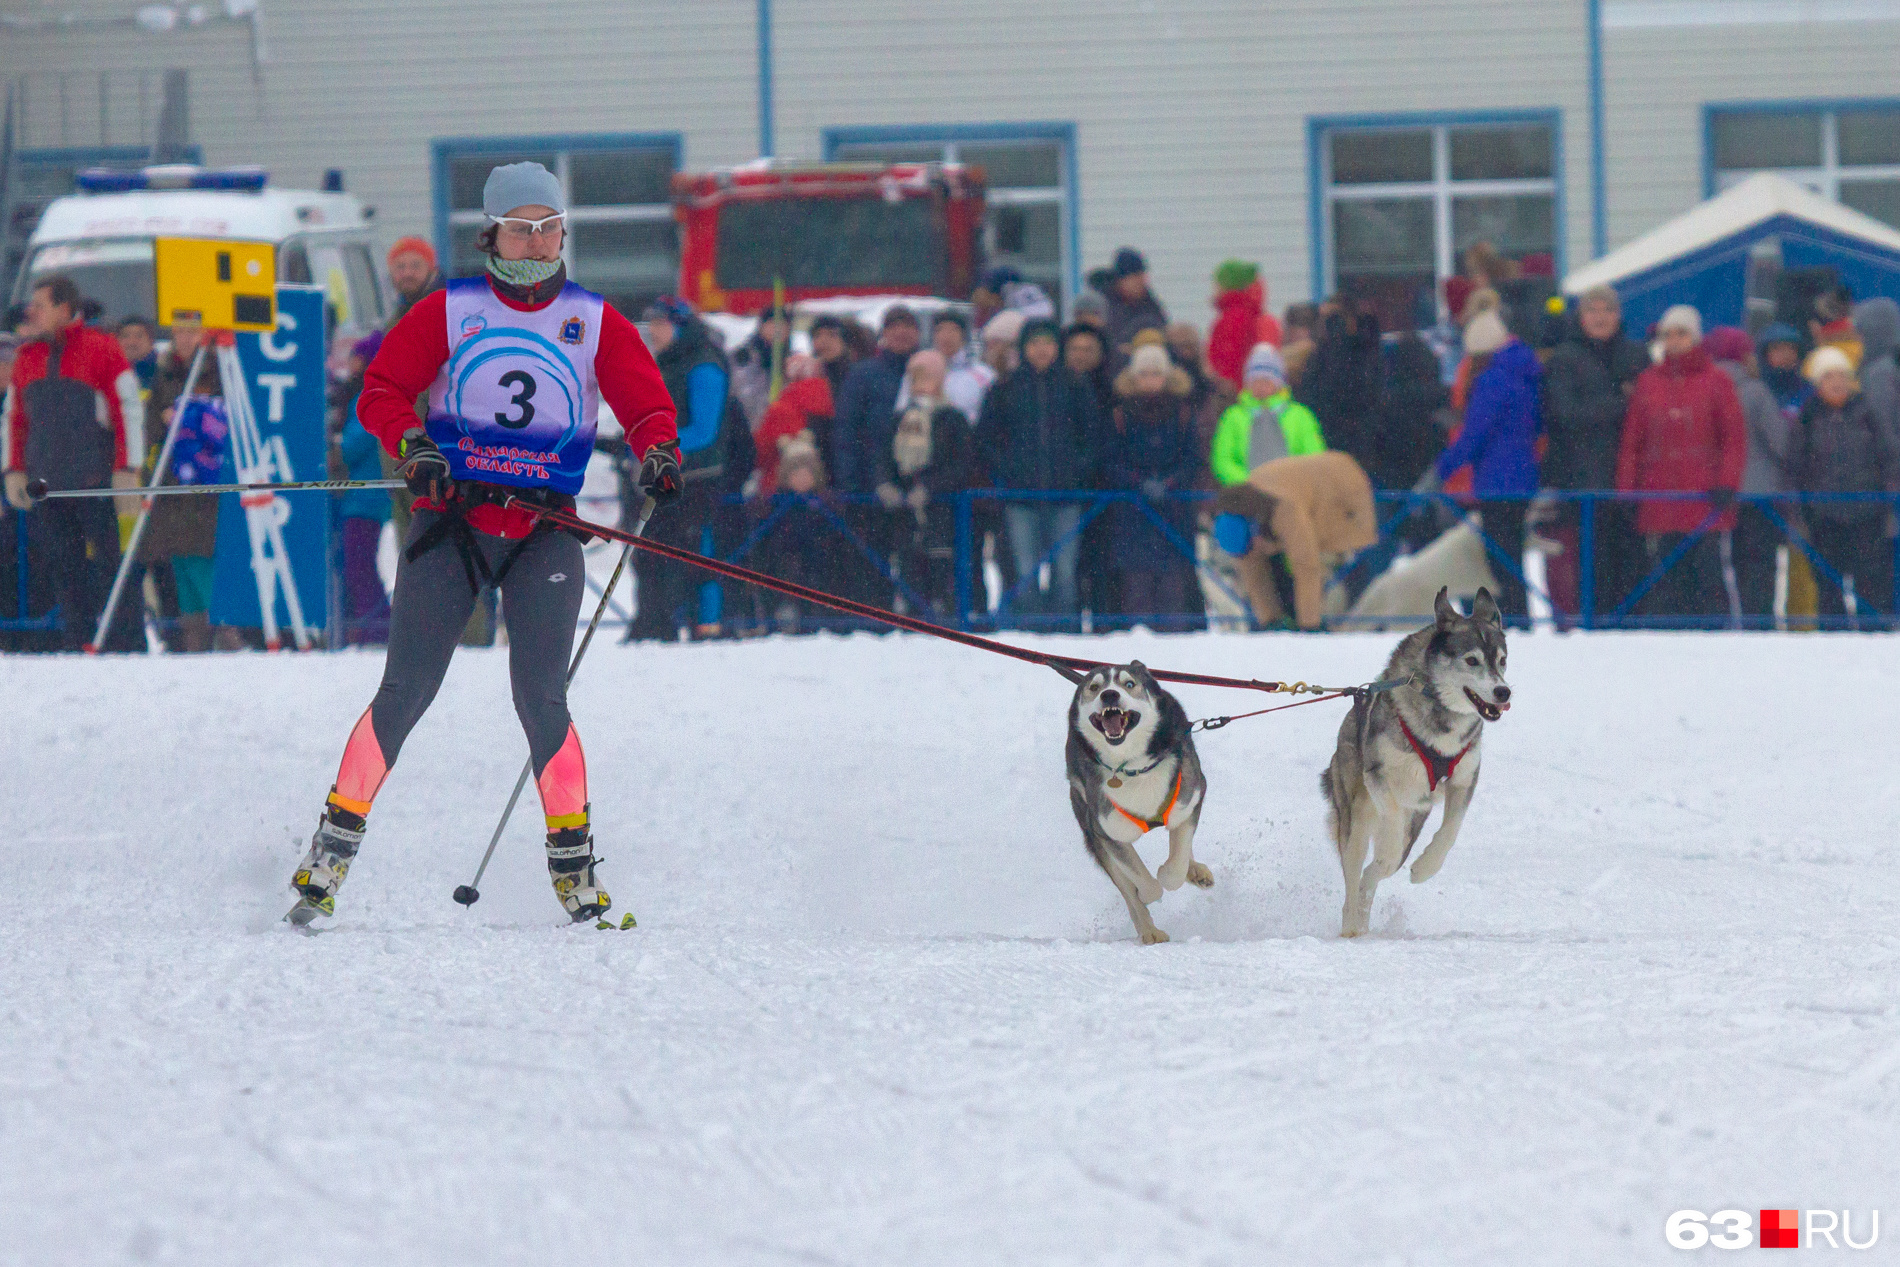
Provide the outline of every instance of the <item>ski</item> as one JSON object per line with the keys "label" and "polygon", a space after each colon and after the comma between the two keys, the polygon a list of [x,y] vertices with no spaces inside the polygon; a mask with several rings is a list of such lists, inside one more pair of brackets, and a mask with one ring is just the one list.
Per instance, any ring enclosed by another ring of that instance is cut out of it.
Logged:
{"label": "ski", "polygon": [[304,896],[284,915],[284,921],[297,930],[308,930],[310,925],[319,915],[334,916],[334,897],[327,897],[315,902]]}
{"label": "ski", "polygon": [[[312,902],[307,899],[300,899],[282,919],[295,930],[312,933],[319,931],[311,926],[318,916],[334,916],[334,899],[325,899],[320,902]],[[618,924],[606,918],[598,918],[594,925],[597,930],[616,931],[625,931],[637,928],[637,921],[632,913],[625,913]],[[586,917],[571,922],[578,924],[586,924]]]}

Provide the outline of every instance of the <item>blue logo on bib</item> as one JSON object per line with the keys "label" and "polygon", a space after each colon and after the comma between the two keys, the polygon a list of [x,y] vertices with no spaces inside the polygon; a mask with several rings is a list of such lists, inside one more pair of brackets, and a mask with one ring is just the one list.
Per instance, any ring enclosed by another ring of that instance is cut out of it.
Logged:
{"label": "blue logo on bib", "polygon": [[578,345],[584,342],[586,330],[586,323],[582,318],[575,316],[567,319],[560,328],[559,337],[562,343],[572,345]]}
{"label": "blue logo on bib", "polygon": [[585,386],[576,368],[554,343],[528,329],[489,326],[457,347],[447,366],[446,416],[431,416],[429,429],[450,459],[454,477],[512,484],[549,485],[567,493],[579,491],[593,440],[591,421],[584,417]]}

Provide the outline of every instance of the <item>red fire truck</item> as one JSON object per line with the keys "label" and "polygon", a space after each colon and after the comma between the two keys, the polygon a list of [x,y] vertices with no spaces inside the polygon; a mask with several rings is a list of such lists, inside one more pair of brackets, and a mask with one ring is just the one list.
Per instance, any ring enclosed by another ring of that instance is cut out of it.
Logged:
{"label": "red fire truck", "polygon": [[775,282],[784,284],[789,302],[838,296],[903,294],[968,299],[980,274],[986,185],[982,168],[940,163],[849,163],[795,164],[767,160],[731,169],[672,177],[674,213],[682,228],[680,294],[703,311],[751,315],[771,306]]}

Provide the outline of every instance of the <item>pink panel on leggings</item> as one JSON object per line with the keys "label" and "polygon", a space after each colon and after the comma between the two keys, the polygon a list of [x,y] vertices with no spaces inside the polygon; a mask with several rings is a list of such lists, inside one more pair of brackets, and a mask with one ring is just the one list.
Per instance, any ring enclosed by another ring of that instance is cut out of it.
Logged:
{"label": "pink panel on leggings", "polygon": [[375,733],[370,710],[366,710],[352,732],[343,756],[336,782],[336,790],[342,796],[358,802],[372,802],[389,771]]}
{"label": "pink panel on leggings", "polygon": [[580,813],[587,805],[587,784],[584,754],[576,730],[570,725],[565,742],[545,767],[536,783],[546,816],[552,818]]}

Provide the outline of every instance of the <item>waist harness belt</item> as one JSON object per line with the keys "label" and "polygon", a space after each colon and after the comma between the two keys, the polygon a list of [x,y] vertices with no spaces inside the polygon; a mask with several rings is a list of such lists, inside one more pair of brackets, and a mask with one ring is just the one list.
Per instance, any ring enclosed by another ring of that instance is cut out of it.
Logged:
{"label": "waist harness belt", "polygon": [[478,483],[457,484],[457,495],[440,513],[442,517],[405,550],[404,559],[413,562],[446,541],[453,541],[463,565],[472,592],[478,595],[484,587],[499,588],[515,562],[531,543],[554,532],[568,531],[584,542],[591,536],[572,529],[565,529],[545,519],[537,519],[529,533],[514,543],[493,570],[489,568],[474,538],[475,531],[467,522],[467,516],[480,505],[505,502],[511,495],[572,515],[575,503],[573,496],[549,490],[529,490]]}

